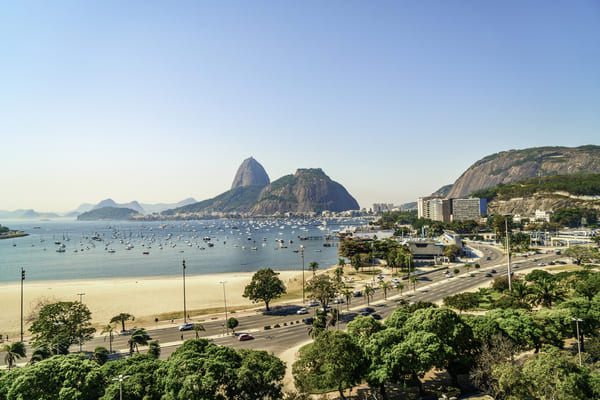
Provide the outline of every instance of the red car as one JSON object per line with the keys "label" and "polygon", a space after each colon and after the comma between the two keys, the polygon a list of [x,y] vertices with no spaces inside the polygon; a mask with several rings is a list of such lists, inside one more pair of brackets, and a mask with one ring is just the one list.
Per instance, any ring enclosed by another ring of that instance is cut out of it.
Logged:
{"label": "red car", "polygon": [[249,340],[253,339],[253,337],[252,335],[247,333],[243,333],[238,336],[238,340],[241,341]]}

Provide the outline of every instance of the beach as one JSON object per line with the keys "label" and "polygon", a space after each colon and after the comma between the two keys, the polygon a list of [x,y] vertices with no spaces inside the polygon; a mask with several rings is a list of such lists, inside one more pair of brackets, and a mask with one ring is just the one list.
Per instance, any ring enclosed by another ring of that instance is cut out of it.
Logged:
{"label": "beach", "polygon": [[[120,313],[128,313],[134,315],[136,319],[127,325],[136,326],[154,324],[154,318],[165,319],[166,314],[183,311],[183,280],[181,275],[172,277],[153,277],[52,281],[24,282],[23,303],[25,318],[32,312],[40,301],[56,302],[61,301],[79,301],[80,297],[77,293],[85,293],[81,298],[92,313],[92,322],[97,328],[108,324],[111,318]],[[254,303],[242,296],[245,286],[250,282],[254,271],[233,273],[209,274],[186,276],[185,281],[187,311],[193,319],[202,311],[213,309],[221,310],[224,305],[224,287],[228,310],[245,307],[264,307],[264,303]],[[0,334],[16,339],[20,331],[20,283],[12,284],[0,284],[0,302],[4,311],[0,314]],[[279,276],[288,289],[301,283],[301,271],[282,271]],[[26,323],[25,328],[25,336],[29,336]]]}

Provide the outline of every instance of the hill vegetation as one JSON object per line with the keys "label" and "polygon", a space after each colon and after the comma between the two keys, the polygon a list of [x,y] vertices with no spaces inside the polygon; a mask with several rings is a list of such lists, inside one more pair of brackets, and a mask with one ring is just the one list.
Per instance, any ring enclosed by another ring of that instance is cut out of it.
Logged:
{"label": "hill vegetation", "polygon": [[214,211],[225,212],[247,212],[256,202],[264,186],[260,185],[251,185],[247,186],[238,186],[213,198],[162,212],[163,215],[168,215]]}
{"label": "hill vegetation", "polygon": [[126,220],[140,213],[132,209],[125,208],[111,207],[105,207],[86,212],[78,216],[76,220],[81,221],[106,220]]}
{"label": "hill vegetation", "polygon": [[540,192],[551,193],[560,191],[579,196],[596,196],[600,195],[600,174],[583,174],[581,175],[563,175],[535,178],[531,178],[508,184],[500,184],[492,188],[485,189],[474,192],[471,197],[485,198],[489,201],[496,199],[500,200],[518,197],[526,197]]}

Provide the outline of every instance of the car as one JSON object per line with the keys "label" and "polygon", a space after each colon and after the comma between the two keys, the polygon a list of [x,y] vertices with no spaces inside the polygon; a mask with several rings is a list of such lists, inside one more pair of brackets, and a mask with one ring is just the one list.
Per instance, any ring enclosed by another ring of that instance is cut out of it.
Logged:
{"label": "car", "polygon": [[307,308],[304,307],[297,310],[296,314],[300,315],[303,314],[308,314],[308,312]]}
{"label": "car", "polygon": [[546,264],[542,262],[538,263],[538,266],[545,266]]}
{"label": "car", "polygon": [[513,264],[512,267],[515,268],[519,268],[519,264]]}
{"label": "car", "polygon": [[309,317],[304,319],[303,318],[302,322],[307,325],[311,325],[313,323],[314,319],[315,318]]}
{"label": "car", "polygon": [[453,277],[452,273],[449,272],[444,275],[448,278],[449,278]]}
{"label": "car", "polygon": [[251,335],[252,334],[247,333],[243,333],[237,336],[239,342],[240,341],[251,340],[255,338]]}
{"label": "car", "polygon": [[194,327],[194,323],[185,323],[179,327],[179,331],[181,331],[192,330]]}
{"label": "car", "polygon": [[487,258],[486,256],[486,260],[491,260],[491,257],[488,256]]}
{"label": "car", "polygon": [[494,269],[493,269],[489,272],[493,274],[497,273],[498,272]]}
{"label": "car", "polygon": [[307,306],[310,307],[314,307],[319,306],[320,303],[316,301],[312,301],[308,303]]}
{"label": "car", "polygon": [[375,314],[371,314],[371,318],[372,317],[376,320],[381,320],[382,316],[381,318],[381,315],[374,313]]}
{"label": "car", "polygon": [[383,280],[384,278],[385,277],[381,274],[377,275],[377,277],[379,280]]}
{"label": "car", "polygon": [[363,294],[359,291],[355,291],[353,294],[353,297],[361,297],[362,295]]}
{"label": "car", "polygon": [[325,306],[327,307],[323,307],[319,308],[320,311],[324,311],[332,309],[332,306],[330,305]]}
{"label": "car", "polygon": [[333,303],[336,304],[340,304],[344,303],[344,299],[342,298],[339,298],[335,299]]}
{"label": "car", "polygon": [[397,278],[392,278],[391,281],[396,284],[400,283],[400,280]]}
{"label": "car", "polygon": [[491,277],[494,276],[490,273],[487,273],[486,272],[485,277]]}
{"label": "car", "polygon": [[548,265],[554,265],[556,264],[552,261],[550,261],[549,260]]}
{"label": "car", "polygon": [[360,309],[360,314],[366,316],[373,314],[376,311],[372,308],[370,307],[366,307],[361,310]]}

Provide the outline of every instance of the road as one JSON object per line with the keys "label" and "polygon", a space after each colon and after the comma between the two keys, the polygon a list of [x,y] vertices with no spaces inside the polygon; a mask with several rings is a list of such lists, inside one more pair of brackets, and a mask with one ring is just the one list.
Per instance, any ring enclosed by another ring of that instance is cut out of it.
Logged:
{"label": "road", "polygon": [[[239,324],[235,332],[246,332],[253,335],[255,339],[241,342],[233,336],[224,334],[223,318],[201,322],[205,329],[199,336],[212,340],[215,344],[229,346],[235,348],[246,348],[271,352],[277,355],[310,339],[307,326],[301,321],[308,315],[297,315],[296,311],[302,307],[300,303],[283,306],[279,309],[281,315],[264,315],[258,311],[240,312],[228,315],[237,317]],[[487,245],[479,245],[484,256],[468,262],[481,264],[481,269],[472,268],[468,274],[463,267],[460,274],[451,278],[445,277],[448,270],[440,269],[422,276],[414,291],[408,281],[403,281],[406,286],[401,295],[395,288],[388,291],[386,300],[381,289],[376,289],[370,304],[383,319],[391,313],[402,298],[410,302],[423,301],[438,302],[447,296],[462,292],[489,282],[496,276],[507,273],[506,261],[500,249]],[[166,359],[185,340],[195,338],[195,331],[179,332],[177,325],[164,328],[146,328],[153,340],[158,340],[161,346],[161,359]],[[351,303],[338,305],[341,317],[338,329],[345,329],[346,324],[358,315],[360,310],[367,306],[367,299],[362,296],[351,299]],[[512,263],[518,263],[513,272],[517,273],[521,270],[536,267],[539,261],[547,262],[562,257],[551,254],[539,254],[534,257],[526,258],[513,258]],[[84,343],[83,351],[93,351],[97,346],[109,347],[108,338],[102,335]],[[114,334],[113,349],[126,353],[128,336]],[[491,277],[485,277],[493,269],[497,272]],[[79,346],[72,346],[71,352],[79,351]],[[385,281],[391,279],[390,275],[384,276]],[[450,266],[448,271],[453,272],[454,267]],[[264,326],[272,328],[265,331]]]}

